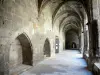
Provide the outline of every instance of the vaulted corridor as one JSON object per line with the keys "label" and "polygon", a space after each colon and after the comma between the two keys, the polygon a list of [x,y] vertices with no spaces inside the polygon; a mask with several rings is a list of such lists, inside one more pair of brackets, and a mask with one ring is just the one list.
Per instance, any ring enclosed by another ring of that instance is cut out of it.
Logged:
{"label": "vaulted corridor", "polygon": [[85,60],[83,59],[82,54],[79,54],[81,53],[77,50],[68,50],[64,51],[58,54],[54,57],[52,57],[41,62],[34,67],[27,71],[19,75],[92,75],[92,73],[87,69],[87,65]]}
{"label": "vaulted corridor", "polygon": [[0,0],[0,75],[93,75],[100,75],[100,0]]}

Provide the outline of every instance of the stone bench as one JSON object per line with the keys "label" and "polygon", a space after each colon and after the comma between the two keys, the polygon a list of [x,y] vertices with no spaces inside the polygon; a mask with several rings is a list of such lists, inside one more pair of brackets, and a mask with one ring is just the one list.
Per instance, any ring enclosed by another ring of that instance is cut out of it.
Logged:
{"label": "stone bench", "polygon": [[93,69],[94,75],[100,75],[100,63],[94,63],[94,65]]}
{"label": "stone bench", "polygon": [[26,71],[31,68],[32,68],[32,66],[26,65],[20,65],[10,70],[10,75],[18,75]]}

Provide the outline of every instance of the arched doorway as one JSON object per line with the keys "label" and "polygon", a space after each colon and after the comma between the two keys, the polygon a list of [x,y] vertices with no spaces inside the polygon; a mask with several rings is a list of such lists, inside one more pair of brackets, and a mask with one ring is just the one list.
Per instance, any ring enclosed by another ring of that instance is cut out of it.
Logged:
{"label": "arched doorway", "polygon": [[75,42],[72,42],[71,48],[72,47],[73,49],[77,48],[77,46]]}
{"label": "arched doorway", "polygon": [[78,33],[76,31],[72,30],[71,30],[65,33],[65,49],[79,49],[79,42]]}
{"label": "arched doorway", "polygon": [[50,47],[50,43],[48,39],[46,39],[44,45],[44,56],[46,57],[50,57],[51,56],[51,52],[49,51],[51,51]]}
{"label": "arched doorway", "polygon": [[59,53],[59,40],[58,36],[56,36],[55,41],[55,53]]}
{"label": "arched doorway", "polygon": [[11,47],[10,54],[10,68],[16,67],[23,64],[26,65],[32,65],[33,64],[32,59],[32,53],[33,55],[32,50],[31,46],[32,46],[30,41],[27,35],[23,33],[19,35],[14,41]]}
{"label": "arched doorway", "polygon": [[25,34],[22,34],[17,37],[19,40],[21,44],[22,48],[22,55],[23,59],[22,63],[28,65],[32,65],[32,53],[31,44],[28,38]]}

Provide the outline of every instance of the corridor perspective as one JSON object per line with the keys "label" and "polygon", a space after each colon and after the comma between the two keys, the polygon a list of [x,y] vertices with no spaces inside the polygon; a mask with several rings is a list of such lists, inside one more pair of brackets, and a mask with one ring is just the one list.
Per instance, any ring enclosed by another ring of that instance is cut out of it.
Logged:
{"label": "corridor perspective", "polygon": [[52,57],[48,59],[41,62],[33,68],[21,74],[22,75],[92,75],[92,73],[91,72],[87,70],[87,65],[85,61],[82,57],[82,56],[78,50],[69,50],[62,52],[59,54],[58,54],[54,57]]}
{"label": "corridor perspective", "polygon": [[100,24],[100,0],[0,0],[0,75],[100,75]]}

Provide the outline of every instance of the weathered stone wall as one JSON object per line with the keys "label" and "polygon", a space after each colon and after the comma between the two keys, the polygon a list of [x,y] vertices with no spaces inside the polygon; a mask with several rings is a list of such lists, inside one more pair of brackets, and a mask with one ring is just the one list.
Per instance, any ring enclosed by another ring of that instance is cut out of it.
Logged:
{"label": "weathered stone wall", "polygon": [[[8,75],[11,69],[13,69],[13,67],[15,67],[20,64],[21,65],[23,60],[22,57],[22,54],[23,48],[20,40],[16,39],[19,35],[24,33],[26,36],[30,44],[32,52],[32,64],[33,66],[37,64],[38,62],[43,60],[44,58],[44,48],[45,40],[48,39],[50,44],[51,55],[49,56],[54,56],[55,54],[55,39],[57,35],[59,38],[59,52],[63,50],[64,46],[64,40],[65,42],[63,28],[67,29],[68,30],[72,28],[76,29],[81,28],[81,24],[78,22],[81,22],[82,15],[85,15],[81,12],[83,12],[83,9],[77,9],[74,5],[74,3],[77,7],[77,2],[69,2],[64,4],[62,1],[63,0],[52,0],[47,4],[41,8],[39,12],[38,11],[38,0],[0,0],[1,1],[0,4],[0,73],[3,73],[0,75]],[[64,27],[68,22],[71,23],[72,23],[72,25],[68,27]],[[64,6],[59,6],[61,2],[62,2]],[[56,7],[59,7],[57,10]],[[55,24],[54,22],[55,20]],[[25,48],[24,50],[26,50]],[[21,58],[19,58],[20,56]],[[75,22],[77,23],[74,23]]]}
{"label": "weathered stone wall", "polygon": [[[0,71],[6,73],[4,74],[8,74],[9,70],[9,65],[10,67],[9,61],[10,61],[9,57],[10,55],[19,56],[16,53],[17,49],[18,51],[19,49],[18,45],[14,45],[16,44],[16,41],[15,41],[18,35],[24,32],[30,37],[31,40],[32,38],[33,33],[32,35],[32,33],[34,29],[33,26],[36,23],[33,21],[37,21],[37,19],[38,13],[36,8],[37,8],[35,0],[30,1],[30,0],[29,1],[25,0],[24,1],[16,0],[17,1],[13,0],[6,0],[1,4],[0,5],[0,42],[1,46],[0,49],[1,55],[3,55],[1,62],[2,68],[0,65],[1,70],[0,68]],[[13,47],[15,51],[15,54],[13,53],[12,48]],[[15,66],[17,63],[16,61],[15,59],[13,62],[16,62],[16,63],[14,63]],[[19,60],[21,63],[20,59]]]}
{"label": "weathered stone wall", "polygon": [[[95,70],[93,72],[98,75],[99,75],[100,71],[100,66],[99,68],[100,62],[100,0],[93,0],[93,19],[96,20],[97,20],[97,24],[98,28],[97,26],[98,36],[97,34],[98,38],[98,49],[96,50],[97,52],[96,53],[96,57],[95,57],[93,70]],[[96,65],[97,64],[99,65]],[[95,69],[95,67],[96,67],[96,68]]]}
{"label": "weathered stone wall", "polygon": [[15,39],[15,40],[11,46],[11,48],[9,54],[9,64],[10,62],[9,67],[10,68],[12,68],[21,64],[22,64],[22,47],[18,39]]}
{"label": "weathered stone wall", "polygon": [[[47,13],[45,15],[43,15],[42,16],[43,19],[40,18],[41,22],[39,22],[38,13],[37,0],[22,0],[24,1],[18,0],[4,0],[4,2],[0,4],[0,74],[2,71],[2,75],[3,75],[3,72],[6,75],[8,75],[9,71],[12,67],[17,67],[15,66],[22,63],[22,58],[18,58],[22,56],[21,51],[21,46],[16,39],[20,34],[25,33],[28,37],[29,38],[31,43],[32,43],[33,57],[33,66],[37,64],[40,61],[44,59],[44,56],[43,49],[46,38],[48,38],[50,42],[51,52],[51,56],[54,55],[55,51],[54,50],[54,36],[51,31],[52,25],[48,25],[51,24],[52,24],[51,18],[52,17],[50,14]],[[47,17],[48,16],[50,16],[51,16],[51,17]],[[49,10],[48,8],[47,11]],[[12,57],[14,58],[9,58]],[[11,63],[9,62],[12,61]],[[13,65],[10,64],[12,63]],[[48,27],[49,26],[51,27]],[[47,16],[46,15],[47,14]]]}

